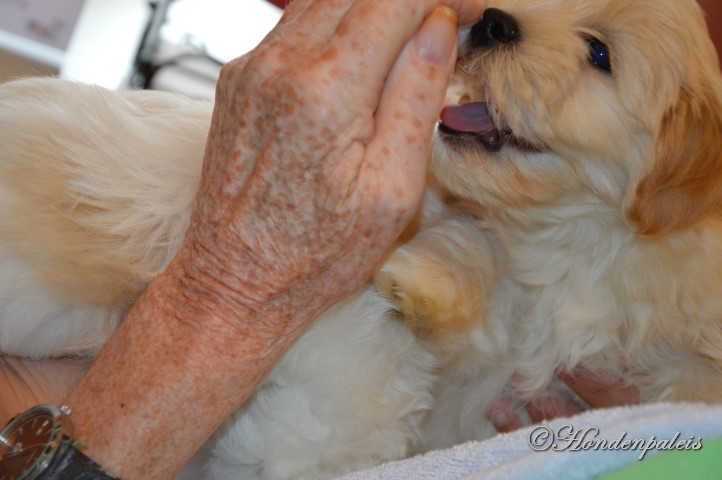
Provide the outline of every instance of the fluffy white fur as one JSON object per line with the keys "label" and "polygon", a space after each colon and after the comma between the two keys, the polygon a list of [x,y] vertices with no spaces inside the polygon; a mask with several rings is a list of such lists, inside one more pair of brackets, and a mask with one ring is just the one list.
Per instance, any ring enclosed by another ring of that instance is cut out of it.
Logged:
{"label": "fluffy white fur", "polygon": [[[415,236],[389,256],[371,286],[331,309],[279,363],[252,399],[212,438],[209,478],[326,479],[347,471],[494,433],[484,414],[518,371],[515,389],[528,399],[544,393],[556,371],[582,366],[639,386],[644,400],[671,399],[722,401],[722,78],[695,0],[490,0],[488,4],[515,17],[523,34],[518,44],[476,49],[464,44],[455,91],[459,101],[487,101],[498,126],[511,128],[516,138],[540,147],[537,152],[508,145],[495,153],[486,152],[471,138],[436,138],[432,168],[442,185],[461,199],[454,214],[431,189]],[[197,186],[211,106],[164,93],[107,91],[56,79],[11,81],[0,87],[0,352],[31,357],[96,354],[148,281],[165,267],[180,246]],[[610,75],[589,65],[586,37],[592,35],[611,46],[613,69]]]}

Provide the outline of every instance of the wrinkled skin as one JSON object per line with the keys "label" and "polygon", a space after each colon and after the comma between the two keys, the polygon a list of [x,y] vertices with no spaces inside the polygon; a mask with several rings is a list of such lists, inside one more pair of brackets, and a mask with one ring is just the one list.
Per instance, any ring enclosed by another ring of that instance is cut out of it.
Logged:
{"label": "wrinkled skin", "polygon": [[[297,303],[286,295],[306,298],[310,289],[325,306],[352,292],[366,279],[388,245],[399,235],[419,204],[424,183],[427,146],[443,94],[439,88],[449,76],[448,59],[443,58],[422,64],[418,42],[405,43],[414,35],[415,23],[421,22],[434,2],[302,2],[294,2],[281,24],[256,51],[225,66],[219,83],[216,108],[207,148],[202,185],[187,242],[179,258],[185,280],[191,279],[204,294],[210,291],[267,309],[283,303]],[[452,2],[467,17],[461,20],[474,20],[470,3]],[[409,15],[417,20],[401,26],[394,19]],[[404,72],[411,69],[424,74],[413,78]],[[355,26],[365,22],[372,27],[361,30]]]}
{"label": "wrinkled skin", "polygon": [[73,409],[74,436],[86,446],[85,452],[111,473],[122,478],[171,478],[223,421],[248,398],[275,363],[321,312],[360,286],[416,211],[424,188],[427,147],[455,59],[457,19],[465,24],[478,20],[483,8],[481,0],[298,0],[291,5],[277,28],[252,53],[225,66],[220,77],[198,195],[184,245],[167,270],[150,284],[67,402]]}

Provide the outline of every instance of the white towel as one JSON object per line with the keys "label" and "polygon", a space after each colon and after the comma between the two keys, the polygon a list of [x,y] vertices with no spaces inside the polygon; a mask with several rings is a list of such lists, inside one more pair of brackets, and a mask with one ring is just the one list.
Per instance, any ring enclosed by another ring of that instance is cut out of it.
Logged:
{"label": "white towel", "polygon": [[[650,446],[653,439],[659,446],[665,440],[689,449],[700,448],[696,443],[701,438],[701,444],[722,438],[722,405],[686,404],[660,404],[592,410],[573,417],[560,419],[494,437],[482,442],[471,442],[446,450],[432,452],[425,455],[383,465],[344,476],[341,480],[399,480],[410,479],[456,480],[509,479],[518,480],[571,479],[594,479],[638,463],[644,449],[604,449],[599,440],[604,439],[608,445],[621,438],[631,441],[639,440]],[[563,447],[571,444],[557,439],[558,450],[534,451],[530,445],[530,436],[544,433],[539,426],[544,426],[551,432],[586,434],[586,440],[597,440],[598,449],[572,451]],[[646,451],[645,460],[668,450],[653,449]]]}

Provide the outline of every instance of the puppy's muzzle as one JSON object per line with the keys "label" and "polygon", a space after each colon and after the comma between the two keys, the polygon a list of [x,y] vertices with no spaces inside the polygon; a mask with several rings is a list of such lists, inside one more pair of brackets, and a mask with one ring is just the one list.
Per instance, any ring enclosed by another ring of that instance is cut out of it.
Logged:
{"label": "puppy's muzzle", "polygon": [[[460,148],[473,144],[481,145],[488,152],[497,152],[507,145],[529,152],[542,151],[542,147],[534,145],[522,139],[515,137],[513,132],[498,115],[496,121],[490,113],[490,105],[482,101],[446,106],[441,112],[438,132],[443,140]],[[473,53],[480,50],[488,50],[517,44],[523,38],[519,24],[513,16],[499,9],[488,8],[478,23],[472,27],[462,49],[460,64],[474,58]]]}

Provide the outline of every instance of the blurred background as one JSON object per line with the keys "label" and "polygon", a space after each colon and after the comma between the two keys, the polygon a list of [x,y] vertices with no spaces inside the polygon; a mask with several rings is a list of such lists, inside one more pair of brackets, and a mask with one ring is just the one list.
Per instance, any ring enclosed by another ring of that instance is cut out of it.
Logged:
{"label": "blurred background", "polygon": [[253,48],[279,20],[285,0],[0,0],[0,83],[19,76],[38,75],[55,75],[112,88],[142,87],[176,91],[198,98],[212,98],[216,79],[221,65]]}
{"label": "blurred background", "polygon": [[[216,79],[222,64],[252,49],[277,22],[285,5],[290,0],[0,0],[0,83],[16,77],[34,75],[55,75],[112,88],[150,88],[174,91],[198,98],[212,98]],[[722,54],[722,0],[697,0],[707,13],[713,36]]]}

